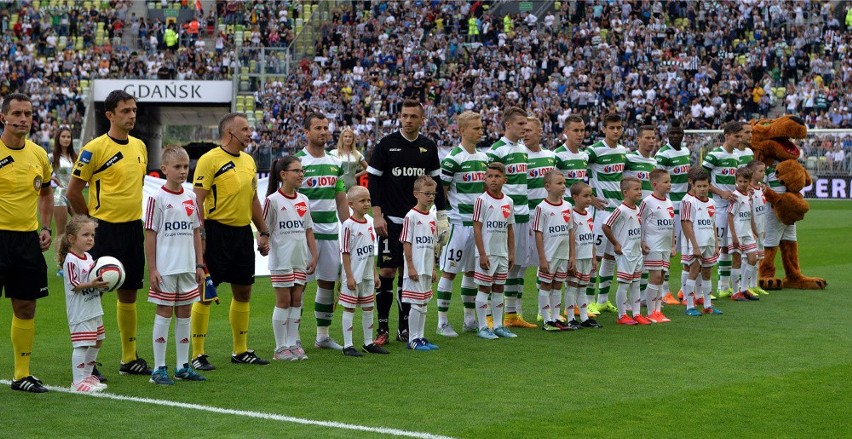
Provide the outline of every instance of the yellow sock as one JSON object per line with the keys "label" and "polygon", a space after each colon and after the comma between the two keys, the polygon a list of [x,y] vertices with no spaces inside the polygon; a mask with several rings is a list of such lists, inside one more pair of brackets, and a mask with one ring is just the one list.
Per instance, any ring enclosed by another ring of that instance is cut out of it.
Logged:
{"label": "yellow sock", "polygon": [[240,302],[232,299],[230,307],[229,318],[232,329],[233,337],[233,353],[239,354],[247,351],[247,337],[249,325],[250,307],[250,302]]}
{"label": "yellow sock", "polygon": [[14,358],[14,380],[20,380],[30,375],[30,361],[34,339],[34,319],[23,320],[13,316],[11,327],[11,341],[13,346]]}
{"label": "yellow sock", "polygon": [[193,359],[205,353],[205,342],[208,330],[210,315],[210,302],[196,302],[192,305],[190,325],[191,331],[192,355]]}
{"label": "yellow sock", "polygon": [[127,363],[137,359],[136,339],[137,333],[137,308],[135,303],[129,303],[117,302],[116,312],[117,314],[117,324],[119,329],[122,354],[122,362]]}

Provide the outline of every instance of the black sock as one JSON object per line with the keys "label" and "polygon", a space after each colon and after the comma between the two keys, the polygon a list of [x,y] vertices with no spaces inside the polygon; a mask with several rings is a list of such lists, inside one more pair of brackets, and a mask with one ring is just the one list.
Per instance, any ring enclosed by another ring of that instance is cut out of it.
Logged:
{"label": "black sock", "polygon": [[380,277],[380,286],[377,290],[376,297],[376,307],[378,315],[378,330],[381,332],[389,332],[389,317],[390,309],[393,303],[393,278]]}

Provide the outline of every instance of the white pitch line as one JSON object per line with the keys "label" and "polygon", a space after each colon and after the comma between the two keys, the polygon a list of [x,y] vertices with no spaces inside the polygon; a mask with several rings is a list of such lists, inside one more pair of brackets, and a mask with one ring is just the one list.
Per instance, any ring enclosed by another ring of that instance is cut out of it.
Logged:
{"label": "white pitch line", "polygon": [[[424,439],[453,439],[452,437],[422,432],[411,431],[384,427],[373,427],[339,422],[314,420],[270,413],[231,409],[172,401],[120,395],[106,392],[94,393],[77,393],[66,387],[46,386],[50,391],[122,401],[127,401],[155,405],[188,409],[260,419],[331,428],[376,433],[394,436]],[[0,384],[5,385],[12,384],[7,380],[0,380]]]}

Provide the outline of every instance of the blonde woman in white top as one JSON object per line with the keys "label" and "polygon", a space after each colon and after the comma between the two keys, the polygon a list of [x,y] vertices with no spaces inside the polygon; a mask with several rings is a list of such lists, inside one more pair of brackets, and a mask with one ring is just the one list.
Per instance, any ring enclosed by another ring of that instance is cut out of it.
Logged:
{"label": "blonde woman in white top", "polygon": [[351,128],[347,127],[341,131],[336,150],[332,150],[329,154],[339,159],[342,164],[344,173],[343,177],[346,191],[352,186],[357,185],[357,181],[361,176],[365,174],[368,164],[364,157],[355,147],[355,133]]}

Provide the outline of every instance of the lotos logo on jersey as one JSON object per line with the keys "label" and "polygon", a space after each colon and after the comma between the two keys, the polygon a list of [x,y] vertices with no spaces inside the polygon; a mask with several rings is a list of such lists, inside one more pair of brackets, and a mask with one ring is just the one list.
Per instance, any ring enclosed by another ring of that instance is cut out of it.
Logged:
{"label": "lotos logo on jersey", "polygon": [[708,214],[711,218],[715,216],[715,206],[711,205],[707,207],[707,210]]}
{"label": "lotos logo on jersey", "polygon": [[567,223],[570,222],[571,218],[571,210],[569,209],[567,210],[562,211],[563,220]]}
{"label": "lotos logo on jersey", "polygon": [[625,166],[622,162],[617,164],[607,165],[603,166],[602,171],[604,173],[616,173],[623,172]]}
{"label": "lotos logo on jersey", "polygon": [[554,169],[554,167],[544,167],[540,168],[536,168],[530,169],[528,174],[530,178],[535,178],[542,177],[548,172]]}
{"label": "lotos logo on jersey", "polygon": [[191,200],[186,200],[182,202],[182,204],[187,214],[190,218],[193,214],[195,210],[195,203]]}
{"label": "lotos logo on jersey", "polygon": [[519,164],[510,164],[506,166],[506,175],[519,174],[525,174],[527,171],[527,163],[521,163]]}
{"label": "lotos logo on jersey", "polygon": [[566,170],[564,173],[566,179],[576,180],[580,180],[585,178],[586,176],[586,172],[585,168],[580,170]]}
{"label": "lotos logo on jersey", "polygon": [[641,180],[645,181],[649,180],[649,173],[644,171],[641,171],[637,172],[637,178]]}
{"label": "lotos logo on jersey", "polygon": [[671,218],[674,218],[675,214],[674,209],[671,205],[667,210]]}
{"label": "lotos logo on jersey", "polygon": [[507,204],[501,207],[504,218],[508,218],[511,213],[511,207]]}
{"label": "lotos logo on jersey", "polygon": [[719,175],[724,176],[735,176],[736,172],[736,168],[720,168],[719,171]]}
{"label": "lotos logo on jersey", "polygon": [[680,165],[672,168],[671,173],[671,174],[676,175],[680,175],[689,173],[690,165]]}
{"label": "lotos logo on jersey", "polygon": [[467,182],[476,182],[485,180],[485,173],[480,171],[476,172],[467,172],[462,174],[462,181]]}
{"label": "lotos logo on jersey", "polygon": [[337,177],[333,176],[321,176],[317,177],[306,178],[303,184],[308,188],[329,187],[333,187],[337,181]]}
{"label": "lotos logo on jersey", "polygon": [[306,214],[307,210],[307,206],[305,202],[302,201],[296,204],[295,203],[295,207],[296,211],[300,217],[302,217]]}
{"label": "lotos logo on jersey", "polygon": [[401,167],[393,167],[392,172],[393,176],[397,176],[416,177],[423,175],[425,175],[425,168]]}

